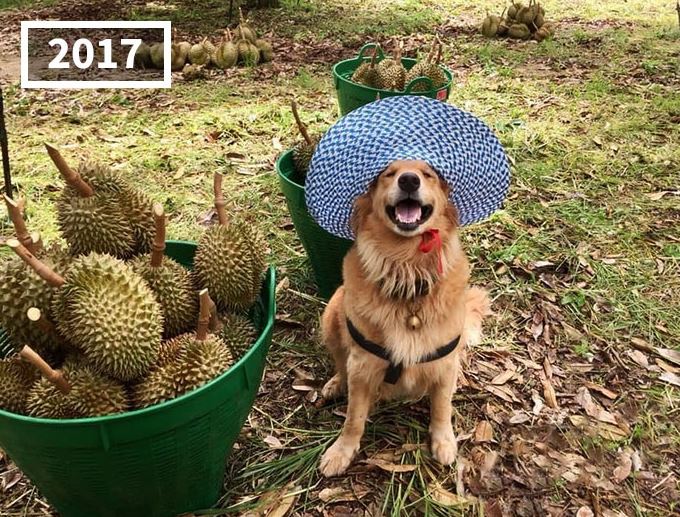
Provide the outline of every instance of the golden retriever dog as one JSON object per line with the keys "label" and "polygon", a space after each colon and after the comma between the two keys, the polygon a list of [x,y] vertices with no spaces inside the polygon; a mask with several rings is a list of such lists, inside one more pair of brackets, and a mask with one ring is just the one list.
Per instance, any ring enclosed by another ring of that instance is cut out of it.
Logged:
{"label": "golden retriever dog", "polygon": [[[457,454],[457,444],[452,425],[452,395],[456,391],[459,371],[466,347],[480,341],[482,318],[490,313],[490,303],[485,290],[468,286],[470,266],[459,242],[457,212],[448,199],[449,187],[424,161],[405,160],[394,162],[373,182],[368,191],[355,202],[351,218],[356,242],[344,259],[343,270],[344,283],[331,298],[322,316],[321,329],[322,339],[334,360],[336,373],[324,386],[321,396],[328,401],[346,393],[348,397],[347,416],[340,436],[322,456],[319,469],[325,477],[344,473],[359,449],[367,417],[374,402],[397,397],[415,399],[429,395],[431,408],[430,425],[431,453],[443,465],[453,464]],[[369,342],[387,355],[383,358],[360,345],[355,338]],[[448,343],[448,349],[438,353]]]}

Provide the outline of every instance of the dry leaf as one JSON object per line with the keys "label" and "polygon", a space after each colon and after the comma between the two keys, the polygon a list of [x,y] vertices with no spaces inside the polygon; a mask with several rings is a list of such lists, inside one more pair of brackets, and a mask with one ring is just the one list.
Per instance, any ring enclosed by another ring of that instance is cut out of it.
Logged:
{"label": "dry leaf", "polygon": [[526,422],[530,420],[532,418],[526,412],[522,411],[515,411],[508,421],[511,424],[518,424]]}
{"label": "dry leaf", "polygon": [[658,191],[660,192],[648,193],[644,194],[651,200],[655,201],[659,200],[665,196],[670,194],[673,195],[677,195],[680,193],[676,191]]}
{"label": "dry leaf", "polygon": [[632,467],[632,463],[631,452],[629,449],[626,449],[620,453],[618,457],[618,466],[614,469],[613,474],[613,479],[616,483],[620,483],[624,480],[630,475]]}
{"label": "dry leaf", "polygon": [[625,438],[629,435],[628,431],[624,430],[619,426],[603,422],[599,422],[595,420],[591,420],[587,417],[580,415],[572,415],[568,417],[572,424],[578,428],[592,435],[594,433],[608,440],[620,440]]}
{"label": "dry leaf", "polygon": [[680,366],[680,351],[664,348],[656,348],[655,352],[661,357],[666,360],[679,366]]}
{"label": "dry leaf", "polygon": [[397,464],[393,463],[377,458],[370,458],[362,461],[363,463],[376,466],[379,468],[388,472],[409,472],[414,471],[417,467],[417,465],[407,464]]}
{"label": "dry leaf", "polygon": [[293,383],[292,388],[296,391],[300,391],[305,392],[312,391],[316,389],[315,387],[300,383]]}
{"label": "dry leaf", "polygon": [[491,381],[492,384],[497,385],[503,385],[512,378],[516,374],[516,370],[512,369],[508,369],[494,377]]}
{"label": "dry leaf", "polygon": [[491,425],[488,421],[484,420],[478,423],[475,429],[474,436],[474,442],[478,443],[482,443],[489,442],[493,440],[493,429]]}
{"label": "dry leaf", "polygon": [[485,386],[485,389],[494,395],[508,402],[513,402],[520,403],[520,401],[513,391],[507,386],[503,385],[504,386]]}
{"label": "dry leaf", "polygon": [[534,405],[532,409],[532,413],[537,417],[540,413],[544,405],[544,402],[541,398],[536,391],[532,391],[532,400],[534,403]]}
{"label": "dry leaf", "polygon": [[645,369],[649,367],[649,362],[647,356],[639,350],[628,350],[627,355],[637,364]]}
{"label": "dry leaf", "polygon": [[297,494],[290,494],[281,498],[278,505],[272,509],[267,513],[267,517],[283,517],[289,513],[293,506],[297,498]]}
{"label": "dry leaf", "polygon": [[362,498],[370,492],[366,487],[358,486],[354,486],[353,489],[340,487],[325,488],[318,493],[319,499],[325,503],[331,503],[355,501]]}
{"label": "dry leaf", "polygon": [[665,372],[659,376],[659,380],[666,382],[673,385],[677,387],[680,387],[680,376],[674,373],[669,372]]}
{"label": "dry leaf", "polygon": [[428,484],[428,493],[431,499],[440,504],[446,506],[454,506],[467,505],[471,504],[474,500],[456,494],[444,488],[438,483],[432,483]]}
{"label": "dry leaf", "polygon": [[634,472],[638,472],[641,470],[642,466],[642,461],[639,453],[636,449],[631,456],[632,466],[632,468]]}
{"label": "dry leaf", "polygon": [[588,381],[584,383],[586,387],[594,391],[598,392],[604,396],[612,400],[616,399],[618,395],[614,392],[604,387],[594,383]]}
{"label": "dry leaf", "polygon": [[549,379],[547,379],[545,375],[541,375],[541,380],[543,387],[543,394],[545,399],[548,406],[554,409],[558,409],[558,403],[556,397],[555,391],[553,386]]}
{"label": "dry leaf", "polygon": [[664,371],[677,374],[680,374],[680,367],[676,367],[657,357],[656,361],[656,365]]}
{"label": "dry leaf", "polygon": [[486,451],[481,465],[479,467],[480,479],[484,478],[492,471],[496,464],[499,456],[496,451]]}
{"label": "dry leaf", "polygon": [[268,435],[262,440],[266,443],[272,448],[282,448],[283,446],[280,440],[274,436],[272,435]]}
{"label": "dry leaf", "polygon": [[587,388],[582,387],[577,390],[575,401],[581,405],[588,415],[601,421],[617,425],[618,423],[613,414],[605,410],[596,402],[592,398]]}

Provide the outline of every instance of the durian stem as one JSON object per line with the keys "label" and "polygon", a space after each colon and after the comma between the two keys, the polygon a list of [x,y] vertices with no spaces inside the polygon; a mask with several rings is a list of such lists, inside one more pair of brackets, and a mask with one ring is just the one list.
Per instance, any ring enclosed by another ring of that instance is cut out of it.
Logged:
{"label": "durian stem", "polygon": [[34,269],[34,271],[50,285],[54,287],[59,287],[63,286],[65,282],[64,278],[55,272],[48,266],[42,262],[36,257],[24,246],[16,239],[8,239],[6,243],[24,262]]}
{"label": "durian stem", "polygon": [[90,197],[94,195],[94,191],[92,187],[82,179],[79,173],[70,168],[58,150],[49,144],[44,144],[50,157],[57,168],[62,175],[65,181],[79,193],[81,197]]}
{"label": "durian stem", "polygon": [[215,303],[209,295],[208,296],[210,303],[210,317],[209,328],[211,332],[216,333],[221,331],[224,325],[221,319],[218,314],[217,307]]}
{"label": "durian stem", "polygon": [[29,346],[24,346],[19,354],[22,359],[31,364],[49,381],[55,385],[63,394],[67,394],[71,392],[71,387],[61,371],[53,369],[42,357]]}
{"label": "durian stem", "polygon": [[442,55],[442,49],[443,47],[440,42],[437,46],[437,52],[436,59],[434,63],[434,64],[439,65],[441,61]]}
{"label": "durian stem", "polygon": [[227,27],[226,32],[228,39],[228,40],[230,43],[233,39],[232,33],[231,32],[229,28],[228,29]]}
{"label": "durian stem", "polygon": [[42,250],[43,248],[43,243],[41,238],[41,234],[38,232],[32,232],[31,235],[32,248],[30,248],[34,254]]}
{"label": "durian stem", "polygon": [[376,45],[374,48],[373,54],[371,58],[370,65],[372,68],[375,67],[376,63],[376,59],[378,54],[378,51],[380,47],[380,45],[376,44]]}
{"label": "durian stem", "polygon": [[436,41],[435,41],[427,57],[425,62],[428,64],[432,63],[433,60],[436,54],[437,46],[437,45]]}
{"label": "durian stem", "polygon": [[28,308],[27,315],[28,319],[37,326],[40,330],[46,334],[54,334],[54,326],[52,322],[42,316],[42,313],[39,308],[35,307]]}
{"label": "durian stem", "polygon": [[240,24],[243,24],[247,22],[243,15],[242,9],[239,5],[238,11],[239,9],[239,20]]}
{"label": "durian stem", "polygon": [[403,43],[403,41],[399,41],[395,54],[395,61],[397,65],[401,65],[402,63]]}
{"label": "durian stem", "polygon": [[152,246],[151,259],[150,265],[154,268],[157,268],[161,266],[163,261],[165,248],[166,226],[163,206],[156,202],[153,206],[153,215],[155,226],[155,234]]}
{"label": "durian stem", "polygon": [[313,142],[310,136],[304,123],[301,121],[297,107],[297,104],[295,100],[291,100],[291,106],[292,112],[300,133],[306,142],[309,146],[313,146]]}
{"label": "durian stem", "polygon": [[22,206],[4,193],[4,197],[8,212],[10,218],[14,227],[16,236],[19,241],[31,251],[34,252],[33,243],[30,235],[26,227],[22,212]]}
{"label": "durian stem", "polygon": [[204,289],[199,292],[199,315],[196,334],[196,339],[199,341],[205,341],[208,335],[211,316],[211,308],[212,300],[211,300],[207,289]]}
{"label": "durian stem", "polygon": [[222,189],[222,183],[223,175],[217,171],[214,176],[214,184],[213,182],[214,192],[215,206],[218,216],[218,221],[220,225],[225,225],[229,223],[228,218],[225,207],[226,204],[223,196]]}

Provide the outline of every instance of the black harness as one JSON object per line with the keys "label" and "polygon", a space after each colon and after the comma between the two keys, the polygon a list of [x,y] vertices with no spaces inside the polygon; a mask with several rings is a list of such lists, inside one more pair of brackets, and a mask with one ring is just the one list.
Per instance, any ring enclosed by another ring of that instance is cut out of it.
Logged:
{"label": "black harness", "polygon": [[[353,340],[362,348],[372,354],[384,360],[388,361],[389,364],[383,381],[394,386],[402,375],[403,367],[402,363],[395,364],[392,360],[387,350],[383,347],[365,338],[352,323],[347,317],[346,321],[349,332]],[[447,344],[439,348],[435,351],[422,357],[418,362],[418,364],[430,362],[445,357],[456,349],[460,340],[460,335]]]}

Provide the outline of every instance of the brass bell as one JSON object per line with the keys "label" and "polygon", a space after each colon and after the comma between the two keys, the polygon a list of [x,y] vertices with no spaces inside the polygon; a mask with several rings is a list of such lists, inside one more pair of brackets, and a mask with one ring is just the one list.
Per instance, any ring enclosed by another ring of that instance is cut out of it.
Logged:
{"label": "brass bell", "polygon": [[422,326],[422,322],[418,316],[414,314],[415,315],[412,315],[408,318],[407,323],[408,327],[412,330],[417,330]]}

